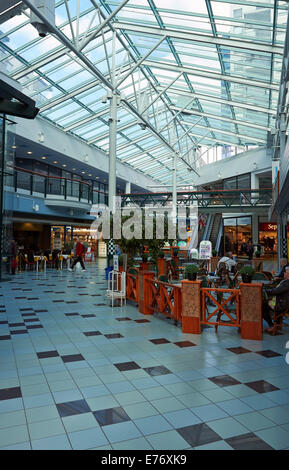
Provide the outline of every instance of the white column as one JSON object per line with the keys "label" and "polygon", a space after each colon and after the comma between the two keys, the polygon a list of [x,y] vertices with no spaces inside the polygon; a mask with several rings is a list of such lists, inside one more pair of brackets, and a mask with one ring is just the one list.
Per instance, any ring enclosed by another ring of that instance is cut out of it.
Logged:
{"label": "white column", "polygon": [[126,182],[125,193],[127,194],[131,194],[131,182]]}

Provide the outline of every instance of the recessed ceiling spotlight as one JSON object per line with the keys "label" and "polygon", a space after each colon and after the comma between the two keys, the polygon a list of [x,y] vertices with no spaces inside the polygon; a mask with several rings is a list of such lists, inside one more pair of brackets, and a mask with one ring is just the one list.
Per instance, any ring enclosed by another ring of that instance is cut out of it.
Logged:
{"label": "recessed ceiling spotlight", "polygon": [[15,149],[18,147],[15,145],[13,145],[12,148]]}
{"label": "recessed ceiling spotlight", "polygon": [[97,179],[99,179],[99,176],[94,177]]}
{"label": "recessed ceiling spotlight", "polygon": [[43,156],[40,158],[44,160],[48,157]]}
{"label": "recessed ceiling spotlight", "polygon": [[54,164],[57,164],[59,162],[57,161],[53,161]]}
{"label": "recessed ceiling spotlight", "polygon": [[85,174],[85,171],[80,172],[83,174]]}
{"label": "recessed ceiling spotlight", "polygon": [[62,164],[63,168],[64,167],[68,166],[66,164]]}
{"label": "recessed ceiling spotlight", "polygon": [[28,151],[27,154],[31,155],[32,153],[32,151]]}
{"label": "recessed ceiling spotlight", "polygon": [[75,169],[77,168],[72,168],[73,171],[77,170]]}
{"label": "recessed ceiling spotlight", "polygon": [[92,176],[92,174],[88,174],[88,176]]}

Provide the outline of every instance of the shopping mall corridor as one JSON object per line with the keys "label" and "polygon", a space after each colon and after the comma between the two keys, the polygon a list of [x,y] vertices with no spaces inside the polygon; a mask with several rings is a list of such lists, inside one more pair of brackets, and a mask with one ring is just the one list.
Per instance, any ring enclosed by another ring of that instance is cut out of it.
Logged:
{"label": "shopping mall corridor", "polygon": [[111,309],[105,298],[106,283],[104,273],[106,260],[86,266],[87,272],[58,271],[50,269],[45,272],[30,271],[15,275],[9,282],[2,282],[0,288],[0,449],[76,449],[263,449],[289,449],[289,366],[286,362],[286,343],[289,339],[288,329],[281,337],[265,335],[262,342],[241,340],[238,331],[232,328],[204,329],[201,335],[185,334],[168,319],[157,316],[142,316],[133,304]]}

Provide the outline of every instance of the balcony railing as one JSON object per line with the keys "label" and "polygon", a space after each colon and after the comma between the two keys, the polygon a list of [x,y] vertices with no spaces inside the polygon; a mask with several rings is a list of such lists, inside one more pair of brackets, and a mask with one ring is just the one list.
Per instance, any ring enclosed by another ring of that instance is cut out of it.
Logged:
{"label": "balcony railing", "polygon": [[91,184],[80,180],[67,178],[63,177],[42,175],[36,172],[15,167],[13,174],[7,174],[6,183],[7,186],[13,188],[15,192],[22,190],[28,191],[30,195],[43,195],[44,198],[48,198],[52,196],[60,196],[65,200],[73,200],[90,204],[108,204],[108,194],[93,188]]}

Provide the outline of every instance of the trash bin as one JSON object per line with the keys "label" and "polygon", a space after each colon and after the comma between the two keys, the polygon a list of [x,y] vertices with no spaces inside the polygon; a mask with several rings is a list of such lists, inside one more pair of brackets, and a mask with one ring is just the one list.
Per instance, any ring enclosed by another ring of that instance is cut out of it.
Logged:
{"label": "trash bin", "polygon": [[111,267],[106,267],[105,270],[105,277],[107,281],[109,278],[109,271],[110,273],[113,269],[112,265]]}

